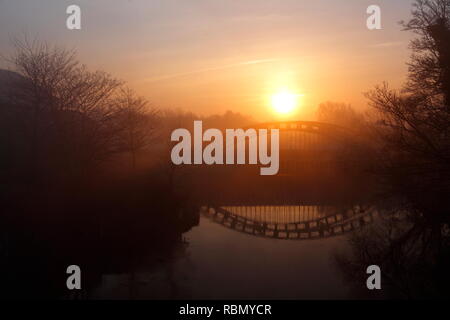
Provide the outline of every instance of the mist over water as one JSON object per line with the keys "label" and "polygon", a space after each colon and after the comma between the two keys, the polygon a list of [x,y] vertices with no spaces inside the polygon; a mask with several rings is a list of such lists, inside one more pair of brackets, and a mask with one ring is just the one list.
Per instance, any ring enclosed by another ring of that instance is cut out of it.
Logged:
{"label": "mist over water", "polygon": [[153,270],[146,270],[144,265],[137,269],[133,278],[129,274],[117,275],[104,275],[102,285],[94,291],[93,297],[129,298],[130,288],[134,288],[133,296],[137,298],[214,299],[344,299],[352,296],[334,261],[334,254],[338,251],[349,250],[345,236],[318,240],[280,240],[257,237],[225,228],[205,217],[201,217],[199,225],[184,235],[185,248]]}

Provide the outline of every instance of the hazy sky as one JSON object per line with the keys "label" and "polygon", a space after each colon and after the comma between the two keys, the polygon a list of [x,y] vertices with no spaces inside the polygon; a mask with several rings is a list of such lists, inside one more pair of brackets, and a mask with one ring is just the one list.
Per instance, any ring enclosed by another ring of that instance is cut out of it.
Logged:
{"label": "hazy sky", "polygon": [[[309,117],[320,102],[329,101],[347,102],[361,109],[366,103],[362,93],[384,80],[395,86],[399,86],[405,78],[406,64],[410,54],[407,48],[410,34],[401,30],[397,21],[410,18],[412,0],[177,0],[95,0],[77,1],[45,0],[34,1],[14,0],[0,0],[0,53],[7,53],[10,48],[9,38],[26,33],[49,42],[77,49],[81,61],[93,69],[101,69],[127,81],[129,85],[148,98],[154,106],[180,108],[202,114],[220,113],[228,109],[252,115],[259,120],[268,120],[274,116],[269,104],[270,95],[283,88],[303,95],[297,118]],[[71,4],[80,5],[82,12],[82,31],[70,31],[66,29],[66,7]],[[366,9],[373,3],[382,7],[382,30],[369,31],[366,27]]]}

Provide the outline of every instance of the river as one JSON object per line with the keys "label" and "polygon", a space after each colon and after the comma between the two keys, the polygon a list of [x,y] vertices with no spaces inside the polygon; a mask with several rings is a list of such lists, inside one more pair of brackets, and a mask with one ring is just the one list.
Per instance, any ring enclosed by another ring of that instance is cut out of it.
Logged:
{"label": "river", "polygon": [[349,250],[346,235],[314,240],[291,240],[260,237],[233,230],[215,222],[209,218],[201,216],[199,225],[183,235],[184,241],[172,254],[170,258],[162,259],[156,264],[144,263],[132,273],[103,275],[101,284],[92,294],[92,298],[123,299],[127,298],[138,299],[342,299],[351,298],[350,291],[335,264],[334,259],[336,253]]}

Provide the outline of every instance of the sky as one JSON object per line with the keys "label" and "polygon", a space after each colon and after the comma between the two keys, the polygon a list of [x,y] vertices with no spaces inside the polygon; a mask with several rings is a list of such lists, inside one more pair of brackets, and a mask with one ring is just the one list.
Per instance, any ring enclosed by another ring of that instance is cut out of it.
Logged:
{"label": "sky", "polygon": [[[93,70],[100,69],[126,81],[129,86],[148,99],[156,108],[177,108],[203,115],[222,113],[229,110],[249,115],[258,120],[274,120],[281,116],[272,111],[271,97],[281,90],[298,94],[298,109],[290,117],[294,120],[308,120],[313,117],[318,104],[329,101],[349,103],[361,111],[368,105],[363,93],[386,80],[394,87],[400,87],[405,80],[409,55],[408,44],[412,34],[402,31],[398,21],[410,19],[412,0],[180,0],[88,0],[84,1],[48,0],[31,1],[17,0],[0,0],[0,53],[7,56],[11,51],[11,38],[26,35],[57,45],[76,49],[79,59]],[[67,30],[66,25],[66,7],[73,4],[81,6],[81,30]],[[382,30],[370,30],[366,27],[367,7],[373,4],[381,6]]]}

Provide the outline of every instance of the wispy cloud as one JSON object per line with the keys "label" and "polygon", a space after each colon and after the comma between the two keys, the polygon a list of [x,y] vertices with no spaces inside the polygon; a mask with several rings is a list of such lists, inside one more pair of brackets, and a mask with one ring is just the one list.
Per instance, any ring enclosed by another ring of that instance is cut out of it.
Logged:
{"label": "wispy cloud", "polygon": [[394,47],[404,45],[404,42],[400,42],[402,41],[398,42],[385,42],[369,45],[369,47],[374,48],[383,48]]}
{"label": "wispy cloud", "polygon": [[259,59],[257,60],[252,60],[231,64],[214,67],[212,67],[201,69],[194,70],[185,72],[166,75],[159,76],[148,78],[143,81],[147,82],[153,82],[165,80],[193,75],[207,72],[228,69],[243,66],[253,65],[274,62],[279,59]]}

